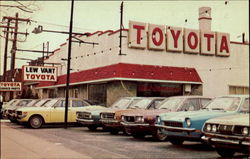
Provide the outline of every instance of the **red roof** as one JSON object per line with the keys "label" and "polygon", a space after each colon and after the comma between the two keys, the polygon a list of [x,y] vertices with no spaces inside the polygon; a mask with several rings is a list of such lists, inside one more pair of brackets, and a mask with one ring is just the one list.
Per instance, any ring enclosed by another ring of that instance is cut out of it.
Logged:
{"label": "red roof", "polygon": [[[147,80],[157,80],[178,82],[197,82],[202,83],[201,79],[198,74],[194,68],[174,67],[163,66],[145,65],[134,64],[118,63],[119,64],[115,64],[97,68],[71,73],[70,80],[70,84],[75,84],[83,82],[90,82],[96,80],[104,80],[106,79],[115,80],[111,78],[123,78],[123,80],[133,80],[138,79],[138,80],[142,79]],[[66,75],[63,75],[58,77],[58,81],[56,82],[40,82],[37,87],[45,87],[52,86],[61,85],[66,83]]]}

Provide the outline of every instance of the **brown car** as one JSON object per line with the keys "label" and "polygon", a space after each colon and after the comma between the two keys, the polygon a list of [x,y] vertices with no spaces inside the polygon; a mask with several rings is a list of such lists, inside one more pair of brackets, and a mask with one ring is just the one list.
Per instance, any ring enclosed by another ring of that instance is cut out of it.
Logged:
{"label": "brown car", "polygon": [[143,99],[142,99],[135,103],[129,106],[127,109],[115,110],[106,111],[101,113],[101,118],[100,120],[107,130],[109,130],[111,134],[116,134],[120,131],[124,131],[125,133],[123,125],[121,123],[121,115],[124,113],[128,112],[141,111],[144,109],[156,109],[157,105],[165,99],[167,98],[163,97],[148,97]]}
{"label": "brown car", "polygon": [[170,97],[161,102],[157,107],[157,109],[153,110],[140,110],[131,112],[123,113],[122,116],[122,121],[121,123],[126,131],[131,133],[131,135],[135,138],[142,138],[146,135],[153,135],[154,140],[163,141],[167,139],[166,135],[161,133],[161,132],[158,128],[154,126],[155,122],[156,116],[162,113],[172,112],[179,111],[196,111],[201,109],[213,98],[198,96],[176,96],[174,97]]}

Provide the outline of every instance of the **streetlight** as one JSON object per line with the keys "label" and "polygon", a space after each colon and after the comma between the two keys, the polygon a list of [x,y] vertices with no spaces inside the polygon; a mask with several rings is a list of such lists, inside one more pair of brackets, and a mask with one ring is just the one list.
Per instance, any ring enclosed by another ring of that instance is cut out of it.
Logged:
{"label": "streetlight", "polygon": [[[43,29],[43,26],[42,25],[38,25],[38,27],[35,27],[32,32],[32,33],[37,34],[44,32],[46,32],[59,33],[64,34],[69,34],[69,32],[62,31],[48,30]],[[89,33],[79,33],[73,32],[70,34],[81,35],[86,35],[87,36],[91,34]]]}

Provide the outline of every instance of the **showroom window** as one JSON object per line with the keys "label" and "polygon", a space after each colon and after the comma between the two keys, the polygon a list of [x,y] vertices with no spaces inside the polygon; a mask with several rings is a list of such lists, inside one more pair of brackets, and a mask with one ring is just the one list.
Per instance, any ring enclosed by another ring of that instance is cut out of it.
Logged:
{"label": "showroom window", "polygon": [[249,94],[249,87],[241,86],[229,86],[229,94]]}

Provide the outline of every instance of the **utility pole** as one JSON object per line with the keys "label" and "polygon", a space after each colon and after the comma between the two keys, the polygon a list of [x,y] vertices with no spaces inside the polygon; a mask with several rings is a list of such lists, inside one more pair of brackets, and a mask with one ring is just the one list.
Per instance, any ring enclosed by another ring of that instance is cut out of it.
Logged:
{"label": "utility pole", "polygon": [[[18,17],[18,13],[16,13],[15,17],[3,17],[3,20],[7,19],[7,26],[6,37],[5,50],[4,61],[5,59],[4,66],[4,80],[7,81],[7,75],[6,77],[7,68],[7,64],[8,42],[7,43],[9,37],[8,36],[10,32],[9,29],[14,27],[10,27],[10,24],[13,19],[15,24],[14,31],[14,37],[12,45],[11,54],[11,62],[10,66],[11,72],[11,79],[13,79],[15,75],[15,62],[16,58],[17,40],[17,35],[20,34],[25,34],[27,37],[28,33],[24,33],[18,32],[18,23],[19,21],[26,22],[30,22],[30,20],[28,19],[20,18]],[[13,92],[10,92],[10,99],[13,99]]]}
{"label": "utility pole", "polygon": [[10,21],[12,20],[8,19],[7,24],[7,29],[5,30],[7,30],[6,34],[5,43],[4,58],[4,66],[3,79],[4,83],[6,81],[6,77],[7,65],[7,56],[8,48],[8,44],[9,38],[8,40],[9,35]]}
{"label": "utility pole", "polygon": [[119,55],[125,55],[127,54],[123,54],[122,51],[122,37],[123,39],[122,33],[122,29],[124,29],[123,22],[123,0],[120,7],[120,29],[119,44],[119,49],[120,47],[119,51]]}

